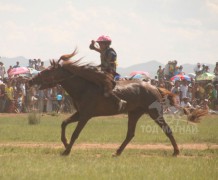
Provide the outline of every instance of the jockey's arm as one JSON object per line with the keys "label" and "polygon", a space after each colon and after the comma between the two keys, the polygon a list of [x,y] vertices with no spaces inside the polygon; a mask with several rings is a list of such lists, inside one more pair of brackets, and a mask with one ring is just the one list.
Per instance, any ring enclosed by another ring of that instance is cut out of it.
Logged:
{"label": "jockey's arm", "polygon": [[95,42],[96,41],[92,40],[90,46],[88,47],[92,50],[94,50],[100,53],[101,53],[101,52],[100,48],[95,46]]}

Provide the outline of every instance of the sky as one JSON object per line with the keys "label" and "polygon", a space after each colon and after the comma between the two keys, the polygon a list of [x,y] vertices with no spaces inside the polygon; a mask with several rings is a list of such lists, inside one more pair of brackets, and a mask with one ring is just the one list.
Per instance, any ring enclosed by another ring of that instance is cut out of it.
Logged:
{"label": "sky", "polygon": [[71,53],[76,46],[78,49],[78,55],[74,58],[84,57],[83,61],[99,64],[100,58],[98,53],[89,49],[90,40],[95,40],[101,35],[107,35],[111,37],[112,41],[111,47],[115,49],[118,55],[118,67],[128,67],[135,64],[144,63],[153,60],[166,63],[170,60],[177,60],[179,64],[203,62],[215,64],[218,60],[218,0],[115,0],[30,0],[0,0],[0,56],[10,58],[19,56],[23,56],[28,59],[40,58],[45,61],[51,59],[58,59],[61,55]]}

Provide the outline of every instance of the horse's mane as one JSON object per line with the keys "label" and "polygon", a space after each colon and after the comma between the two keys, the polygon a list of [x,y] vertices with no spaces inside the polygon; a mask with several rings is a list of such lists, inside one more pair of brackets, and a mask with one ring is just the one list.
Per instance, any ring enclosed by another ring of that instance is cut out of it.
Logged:
{"label": "horse's mane", "polygon": [[110,91],[114,88],[115,84],[114,80],[113,82],[113,77],[111,74],[104,72],[98,70],[96,66],[92,66],[91,64],[85,64],[82,65],[80,60],[76,60],[78,61],[63,61],[62,66],[63,68],[69,72],[86,80],[95,84],[100,87],[102,87]]}

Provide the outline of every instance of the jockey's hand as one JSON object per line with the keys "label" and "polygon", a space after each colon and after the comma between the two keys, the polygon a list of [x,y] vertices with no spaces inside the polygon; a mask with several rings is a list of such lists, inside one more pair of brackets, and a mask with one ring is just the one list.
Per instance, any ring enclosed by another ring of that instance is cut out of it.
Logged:
{"label": "jockey's hand", "polygon": [[92,40],[90,46],[88,47],[92,50],[96,49],[95,48],[95,42],[96,41]]}

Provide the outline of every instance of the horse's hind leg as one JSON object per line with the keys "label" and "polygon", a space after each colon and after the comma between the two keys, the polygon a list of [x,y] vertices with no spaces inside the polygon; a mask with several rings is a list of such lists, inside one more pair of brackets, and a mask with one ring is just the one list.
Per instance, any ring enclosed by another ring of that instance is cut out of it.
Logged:
{"label": "horse's hind leg", "polygon": [[179,149],[176,142],[174,137],[172,131],[167,123],[166,123],[162,114],[161,115],[155,111],[157,110],[155,109],[151,109],[153,110],[149,110],[149,115],[150,115],[152,119],[154,119],[156,123],[160,126],[168,138],[169,138],[174,149],[173,157],[174,156],[180,155],[179,154]]}
{"label": "horse's hind leg", "polygon": [[135,111],[137,112],[129,112],[128,115],[128,127],[127,134],[125,139],[121,145],[117,150],[115,154],[112,155],[114,156],[119,156],[127,145],[131,140],[134,136],[135,134],[135,130],[137,122],[141,116],[144,112],[140,111]]}
{"label": "horse's hind leg", "polygon": [[66,149],[68,145],[66,135],[65,136],[66,132],[65,134],[66,128],[66,126],[71,123],[76,122],[78,121],[79,117],[79,113],[77,112],[70,117],[63,121],[61,125],[61,140],[65,147]]}

